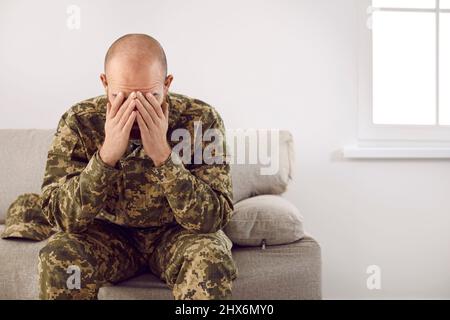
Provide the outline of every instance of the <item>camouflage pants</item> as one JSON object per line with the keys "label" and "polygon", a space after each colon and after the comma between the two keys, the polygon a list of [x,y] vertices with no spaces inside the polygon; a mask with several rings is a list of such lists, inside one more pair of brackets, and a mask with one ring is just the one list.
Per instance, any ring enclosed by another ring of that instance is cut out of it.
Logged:
{"label": "camouflage pants", "polygon": [[[189,231],[176,224],[158,228],[138,229],[121,227],[105,221],[97,220],[82,234],[58,233],[54,234],[39,254],[40,299],[96,299],[99,287],[108,283],[116,283],[148,270],[164,281],[171,289],[175,299],[231,299],[232,281],[236,278],[237,270],[231,255],[231,242],[222,231],[206,234],[200,234]],[[69,288],[67,284],[72,266],[80,269],[80,288]]]}

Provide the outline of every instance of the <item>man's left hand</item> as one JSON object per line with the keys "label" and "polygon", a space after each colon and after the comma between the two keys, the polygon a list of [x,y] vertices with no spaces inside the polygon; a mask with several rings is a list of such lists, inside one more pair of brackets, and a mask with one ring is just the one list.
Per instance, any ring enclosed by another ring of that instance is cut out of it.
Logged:
{"label": "man's left hand", "polygon": [[171,150],[166,138],[168,127],[168,105],[165,99],[161,105],[151,93],[144,94],[137,92],[136,106],[138,110],[137,116],[137,120],[140,130],[143,146],[146,153],[154,162],[155,166],[159,166],[169,158]]}

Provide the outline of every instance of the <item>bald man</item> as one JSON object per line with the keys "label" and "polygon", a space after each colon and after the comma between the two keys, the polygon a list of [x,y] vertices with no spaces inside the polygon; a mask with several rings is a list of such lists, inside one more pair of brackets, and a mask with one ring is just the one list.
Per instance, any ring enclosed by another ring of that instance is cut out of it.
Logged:
{"label": "bald man", "polygon": [[[42,191],[42,209],[49,222],[58,229],[39,254],[40,299],[96,299],[99,287],[107,283],[116,283],[149,270],[167,283],[175,299],[230,299],[232,291],[232,281],[236,278],[237,270],[231,255],[232,244],[222,230],[229,220],[233,211],[230,169],[227,163],[183,163],[172,149],[178,141],[171,141],[172,131],[185,128],[194,137],[194,122],[200,122],[203,130],[218,129],[225,145],[224,126],[220,116],[211,106],[199,100],[168,91],[174,77],[167,75],[166,56],[160,44],[148,35],[130,34],[117,39],[110,47],[105,58],[104,74],[100,76],[106,95],[85,100],[73,106],[62,116],[49,151]],[[72,270],[80,269],[80,286],[68,285]],[[226,156],[224,147],[222,153],[213,156]]]}

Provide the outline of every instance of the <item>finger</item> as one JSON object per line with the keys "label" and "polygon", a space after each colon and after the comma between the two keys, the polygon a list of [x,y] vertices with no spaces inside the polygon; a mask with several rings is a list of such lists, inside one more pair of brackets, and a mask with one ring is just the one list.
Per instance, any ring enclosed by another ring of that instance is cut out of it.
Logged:
{"label": "finger", "polygon": [[109,116],[109,115],[111,111],[110,112],[111,106],[112,105],[108,102],[107,101],[106,110],[106,117],[108,120]]}
{"label": "finger", "polygon": [[[155,109],[154,108],[144,96],[140,91],[137,95],[138,99],[145,108],[150,116],[153,120],[154,124],[155,122],[156,124],[159,119],[159,117],[155,111]],[[144,120],[146,120],[145,118],[144,116]]]}
{"label": "finger", "polygon": [[131,129],[132,129],[133,124],[135,121],[137,113],[137,111],[132,111],[127,120],[123,128],[124,131],[128,133],[130,133]]}
{"label": "finger", "polygon": [[132,92],[128,97],[124,103],[122,105],[114,117],[120,121],[121,118],[123,114],[127,109],[127,105],[128,107],[132,100],[135,99],[136,95],[135,92]]}
{"label": "finger", "polygon": [[140,132],[141,139],[143,144],[146,145],[147,145],[149,141],[148,142],[149,131],[142,116],[141,116],[139,112],[137,112],[137,116],[136,117],[138,124]]}
{"label": "finger", "polygon": [[144,139],[144,138],[148,133],[148,127],[146,125],[144,120],[142,116],[138,111],[136,116],[139,128],[141,132],[141,138]]}
{"label": "finger", "polygon": [[166,119],[167,121],[169,114],[169,103],[168,105],[167,101],[164,101],[162,105],[162,108],[164,116]]}
{"label": "finger", "polygon": [[136,100],[136,106],[139,112],[147,126],[148,127],[155,125],[155,121],[154,120],[150,115],[147,108],[144,107],[140,100]]}
{"label": "finger", "polygon": [[125,107],[126,106],[121,107],[125,109],[120,119],[118,124],[120,128],[123,128],[127,122],[131,114],[135,108],[136,103],[134,102],[137,100],[133,100]]}
{"label": "finger", "polygon": [[124,94],[121,92],[119,92],[113,101],[111,105],[111,109],[110,116],[112,118],[114,118],[119,109],[123,102],[124,98]]}
{"label": "finger", "polygon": [[147,99],[151,105],[154,109],[157,115],[158,115],[161,119],[164,115],[159,102],[157,100],[151,93],[147,93],[146,96]]}

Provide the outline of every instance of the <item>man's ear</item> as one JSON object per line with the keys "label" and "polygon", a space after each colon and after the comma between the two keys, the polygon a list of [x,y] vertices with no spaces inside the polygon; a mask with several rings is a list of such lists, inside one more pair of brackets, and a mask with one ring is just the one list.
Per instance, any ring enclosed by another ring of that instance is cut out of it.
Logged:
{"label": "man's ear", "polygon": [[106,80],[106,75],[103,73],[100,74],[100,79],[105,90],[106,93],[108,88],[107,78]]}
{"label": "man's ear", "polygon": [[164,95],[167,95],[171,84],[173,80],[173,76],[172,75],[168,75],[165,80],[164,85]]}

